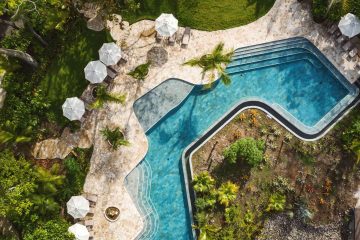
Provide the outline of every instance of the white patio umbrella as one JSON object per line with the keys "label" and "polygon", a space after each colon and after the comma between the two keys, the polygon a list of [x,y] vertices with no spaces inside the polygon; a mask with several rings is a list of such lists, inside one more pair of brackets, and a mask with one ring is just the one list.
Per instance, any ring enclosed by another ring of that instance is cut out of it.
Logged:
{"label": "white patio umbrella", "polygon": [[343,35],[347,36],[347,37],[351,38],[359,34],[360,32],[360,20],[354,15],[350,13],[349,13],[344,16],[341,19],[338,25],[339,28]]}
{"label": "white patio umbrella", "polygon": [[66,205],[67,205],[67,213],[74,217],[75,218],[82,218],[86,216],[89,211],[89,201],[82,196],[72,196]]}
{"label": "white patio umbrella", "polygon": [[106,78],[107,74],[107,69],[106,67],[101,61],[97,60],[98,61],[93,61],[89,62],[85,68],[84,67],[85,78],[89,81],[94,84],[96,83],[100,83]]}
{"label": "white patio umbrella", "polygon": [[99,58],[101,62],[108,66],[117,64],[121,58],[121,48],[119,47],[114,43],[104,43],[100,49],[99,50]]}
{"label": "white patio umbrella", "polygon": [[171,14],[167,14],[163,13],[156,19],[155,24],[155,28],[157,32],[160,36],[167,37],[169,37],[173,35],[178,29],[178,20]]}
{"label": "white patio umbrella", "polygon": [[63,105],[62,104],[63,115],[67,118],[72,121],[76,120],[80,120],[83,115],[85,112],[85,106],[83,101],[76,97],[71,97],[73,98],[67,98]]}
{"label": "white patio umbrella", "polygon": [[76,240],[88,240],[90,236],[89,232],[85,226],[81,224],[77,223],[68,228],[68,230],[69,232],[74,234]]}

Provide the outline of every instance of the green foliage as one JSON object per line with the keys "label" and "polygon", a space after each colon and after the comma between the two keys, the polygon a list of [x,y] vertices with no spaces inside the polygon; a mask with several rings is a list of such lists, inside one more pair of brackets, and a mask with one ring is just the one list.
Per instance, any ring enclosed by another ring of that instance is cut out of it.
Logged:
{"label": "green foliage", "polygon": [[360,2],[357,0],[341,0],[337,1],[323,0],[313,0],[312,3],[312,11],[315,21],[322,21],[326,19],[329,19],[333,21],[338,21],[343,16],[348,13],[352,13],[360,17]]}
{"label": "green foliage", "polygon": [[225,159],[226,159],[231,163],[236,163],[238,159],[241,159],[246,161],[249,165],[253,167],[259,165],[263,159],[264,142],[261,140],[256,140],[252,138],[248,137],[249,138],[243,138],[237,141],[227,148],[225,150],[223,154],[224,154]]}
{"label": "green foliage", "polygon": [[209,224],[209,217],[206,213],[202,212],[198,213],[197,213],[195,217],[197,221],[198,225],[193,227],[200,230],[200,234],[198,238],[198,240],[213,240],[216,232],[218,232],[220,229],[217,227],[213,225]]}
{"label": "green foliage", "polygon": [[233,50],[224,53],[224,43],[221,42],[215,47],[213,51],[209,54],[204,55],[199,58],[195,58],[187,61],[183,65],[188,65],[194,67],[196,66],[202,68],[203,77],[207,72],[210,72],[210,82],[208,87],[211,87],[211,85],[215,79],[215,71],[219,74],[222,81],[225,85],[229,85],[231,82],[229,75],[225,71],[226,65],[230,63],[234,52]]}
{"label": "green foliage", "polygon": [[227,182],[222,184],[218,190],[217,192],[218,196],[218,200],[220,204],[226,206],[224,207],[228,207],[230,203],[234,201],[236,199],[239,188],[238,186],[233,183],[229,181]]}
{"label": "green foliage", "polygon": [[276,193],[275,193],[270,196],[268,205],[266,209],[266,211],[270,212],[271,211],[278,211],[276,212],[282,211],[284,210],[286,202],[286,196],[282,194]]}
{"label": "green foliage", "polygon": [[96,88],[96,99],[91,105],[92,108],[97,109],[103,107],[103,105],[107,102],[112,102],[117,103],[124,104],[126,99],[126,95],[116,94],[112,94],[108,92],[107,91],[105,86],[101,85]]}
{"label": "green foliage", "polygon": [[[62,0],[43,1],[35,0],[31,1],[15,0],[8,0],[3,4],[4,9],[7,8],[6,14],[11,15],[13,20],[20,19],[24,19],[29,22],[37,29],[41,31],[41,33],[45,33],[54,29],[59,30],[63,30],[63,26],[68,20],[70,16],[70,12],[71,2],[61,1]],[[0,16],[6,12],[0,11]]]}
{"label": "green foliage", "polygon": [[273,6],[275,0],[259,0],[255,1],[243,0],[228,0],[219,2],[218,0],[156,0],[137,0],[140,4],[140,8],[134,13],[128,10],[124,2],[127,0],[120,0],[121,6],[121,14],[124,18],[132,23],[142,19],[155,19],[162,13],[173,13],[179,20],[179,24],[183,26],[189,26],[196,29],[210,31],[230,28],[248,24],[249,23],[254,21],[267,13],[269,9]]}
{"label": "green foliage", "polygon": [[113,149],[113,150],[117,150],[119,146],[128,146],[130,143],[126,140],[124,135],[120,129],[119,127],[118,127],[113,130],[111,130],[107,127],[102,130],[101,131],[101,132],[104,137],[111,145]]}
{"label": "green foliage", "polygon": [[13,49],[14,49],[25,52],[29,47],[33,38],[33,36],[27,31],[23,29],[18,29],[20,30],[15,30],[11,33],[13,34],[6,35],[0,42],[0,46],[4,48]]}
{"label": "green foliage", "polygon": [[198,175],[194,177],[193,184],[193,188],[195,192],[200,193],[210,193],[210,191],[214,189],[215,180],[210,176],[208,172],[203,172]]}
{"label": "green foliage", "polygon": [[142,64],[138,66],[132,71],[127,74],[138,80],[143,81],[144,81],[148,74],[150,65],[152,63],[148,62],[144,64]]}
{"label": "green foliage", "polygon": [[[250,240],[254,239],[256,234],[261,230],[261,223],[257,220],[261,217],[261,213],[255,212],[248,210],[243,209],[238,203],[237,205],[233,205],[225,209],[225,220],[227,224],[222,230],[219,239],[233,239]],[[235,235],[237,237],[230,238]]]}
{"label": "green foliage", "polygon": [[214,208],[216,204],[217,200],[217,193],[214,189],[207,194],[201,197],[197,197],[195,201],[195,205],[198,210],[201,211]]}
{"label": "green foliage", "polygon": [[344,131],[342,135],[342,139],[344,143],[346,149],[350,150],[351,151],[356,155],[357,159],[357,163],[359,163],[360,161],[360,114],[358,113],[356,114],[354,118],[349,125]]}
{"label": "green foliage", "polygon": [[26,232],[23,239],[26,240],[73,240],[74,236],[70,233],[68,231],[68,227],[71,225],[64,220],[60,219],[55,219],[57,220],[51,220],[45,223],[38,226],[34,229],[29,230],[31,231]]}
{"label": "green foliage", "polygon": [[283,194],[287,193],[295,191],[294,190],[294,189],[290,184],[288,179],[281,176],[278,176],[272,181],[270,186],[272,191],[275,192]]}
{"label": "green foliage", "polygon": [[312,13],[315,20],[315,21],[319,22],[325,19],[327,12],[327,10],[328,0],[313,0],[312,7]]}
{"label": "green foliage", "polygon": [[67,201],[72,196],[76,195],[80,195],[83,189],[87,173],[89,169],[90,164],[90,160],[92,152],[92,149],[75,149],[76,156],[71,156],[67,157],[64,161],[65,176],[64,183],[64,187],[62,188],[61,197],[62,201]]}
{"label": "green foliage", "polygon": [[32,196],[35,192],[37,188],[36,179],[36,173],[29,163],[22,157],[16,158],[13,155],[10,151],[4,151],[0,153],[0,217],[5,217],[11,221],[17,223],[21,222],[21,219],[29,216],[34,203],[32,201]]}

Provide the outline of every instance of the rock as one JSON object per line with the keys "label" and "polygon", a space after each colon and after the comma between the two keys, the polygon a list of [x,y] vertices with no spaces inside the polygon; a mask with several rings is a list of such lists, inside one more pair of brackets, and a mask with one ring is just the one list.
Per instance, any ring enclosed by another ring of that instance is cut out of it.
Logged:
{"label": "rock", "polygon": [[33,151],[33,156],[37,159],[57,159],[55,158],[63,159],[72,151],[73,147],[73,146],[69,145],[66,141],[59,139],[49,139],[36,143],[35,147]]}
{"label": "rock", "polygon": [[98,4],[90,2],[86,2],[79,11],[81,13],[85,16],[84,17],[91,19],[96,17],[100,9],[100,6]]}
{"label": "rock", "polygon": [[129,22],[125,21],[124,20],[121,24],[121,28],[125,30],[128,30],[130,25]]}
{"label": "rock", "polygon": [[95,31],[102,31],[105,27],[105,22],[104,22],[102,14],[98,14],[96,17],[92,18],[91,19],[87,21],[87,25],[88,29]]}

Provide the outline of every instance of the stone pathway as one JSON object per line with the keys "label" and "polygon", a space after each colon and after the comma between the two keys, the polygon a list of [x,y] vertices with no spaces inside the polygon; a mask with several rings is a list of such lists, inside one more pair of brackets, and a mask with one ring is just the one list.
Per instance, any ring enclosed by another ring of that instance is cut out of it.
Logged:
{"label": "stone pathway", "polygon": [[[198,85],[203,82],[200,69],[182,66],[183,62],[194,57],[204,54],[212,50],[215,45],[223,40],[226,48],[236,48],[249,45],[296,36],[304,36],[311,40],[338,68],[352,83],[357,76],[354,70],[355,62],[348,61],[343,55],[340,47],[336,45],[334,40],[328,37],[322,26],[313,22],[310,14],[309,7],[305,4],[301,4],[296,0],[277,0],[274,6],[267,15],[248,25],[231,29],[211,32],[192,30],[191,39],[187,49],[183,49],[177,44],[173,46],[164,46],[168,53],[168,61],[160,67],[151,67],[148,77],[144,82],[138,82],[126,74],[138,65],[146,62],[147,51],[157,45],[154,37],[140,37],[141,33],[154,27],[154,22],[145,20],[134,24],[129,27],[125,24],[124,30],[120,30],[120,23],[109,24],[111,35],[120,39],[115,39],[129,57],[128,63],[121,68],[121,72],[116,79],[112,87],[112,92],[127,93],[127,100],[124,106],[117,104],[110,103],[96,113],[97,117],[93,138],[94,150],[91,160],[91,165],[83,191],[98,194],[99,198],[95,211],[94,220],[94,238],[104,240],[127,240],[134,239],[143,227],[143,221],[124,185],[124,180],[127,175],[145,157],[148,147],[146,136],[133,111],[133,104],[135,100],[157,85],[169,78],[179,78]],[[100,134],[100,130],[106,126],[119,126],[124,129],[125,134],[131,145],[127,147],[121,147],[116,151],[111,151],[107,143]],[[119,220],[115,222],[108,222],[104,216],[104,210],[111,205],[119,208],[121,212]]]}

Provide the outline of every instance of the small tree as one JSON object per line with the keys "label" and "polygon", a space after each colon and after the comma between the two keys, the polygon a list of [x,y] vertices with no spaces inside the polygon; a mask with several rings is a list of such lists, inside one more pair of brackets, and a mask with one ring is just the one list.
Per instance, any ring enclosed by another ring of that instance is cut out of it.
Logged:
{"label": "small tree", "polygon": [[210,72],[210,82],[207,87],[211,87],[213,82],[215,79],[215,71],[220,75],[222,81],[225,85],[229,85],[231,82],[229,75],[225,71],[226,65],[230,63],[234,52],[233,50],[227,51],[229,52],[224,53],[224,43],[220,42],[214,49],[211,53],[203,55],[203,56],[189,60],[182,65],[188,65],[194,67],[196,66],[202,68],[202,72],[203,78],[207,72]]}
{"label": "small tree", "polygon": [[140,65],[135,68],[135,69],[128,73],[128,75],[132,76],[133,78],[137,80],[144,81],[148,74],[150,65],[150,62],[149,62]]}
{"label": "small tree", "polygon": [[230,203],[234,201],[236,199],[239,188],[237,185],[229,181],[227,182],[222,184],[218,190],[218,202],[226,207],[228,207]]}
{"label": "small tree", "polygon": [[238,159],[242,159],[246,161],[250,166],[257,166],[261,162],[263,158],[264,142],[261,140],[258,141],[252,138],[248,137],[249,138],[243,138],[237,141],[227,148],[225,150],[223,154],[226,159],[231,163],[236,163]]}
{"label": "small tree", "polygon": [[105,86],[100,86],[96,88],[96,97],[95,101],[91,104],[91,106],[93,109],[97,109],[103,107],[103,105],[107,102],[113,102],[117,103],[124,104],[126,99],[126,95],[108,93]]}
{"label": "small tree", "polygon": [[130,143],[125,139],[124,135],[120,129],[119,127],[118,127],[113,130],[110,130],[107,126],[106,128],[101,131],[101,132],[105,138],[110,144],[114,150],[117,150],[119,146],[128,146]]}

